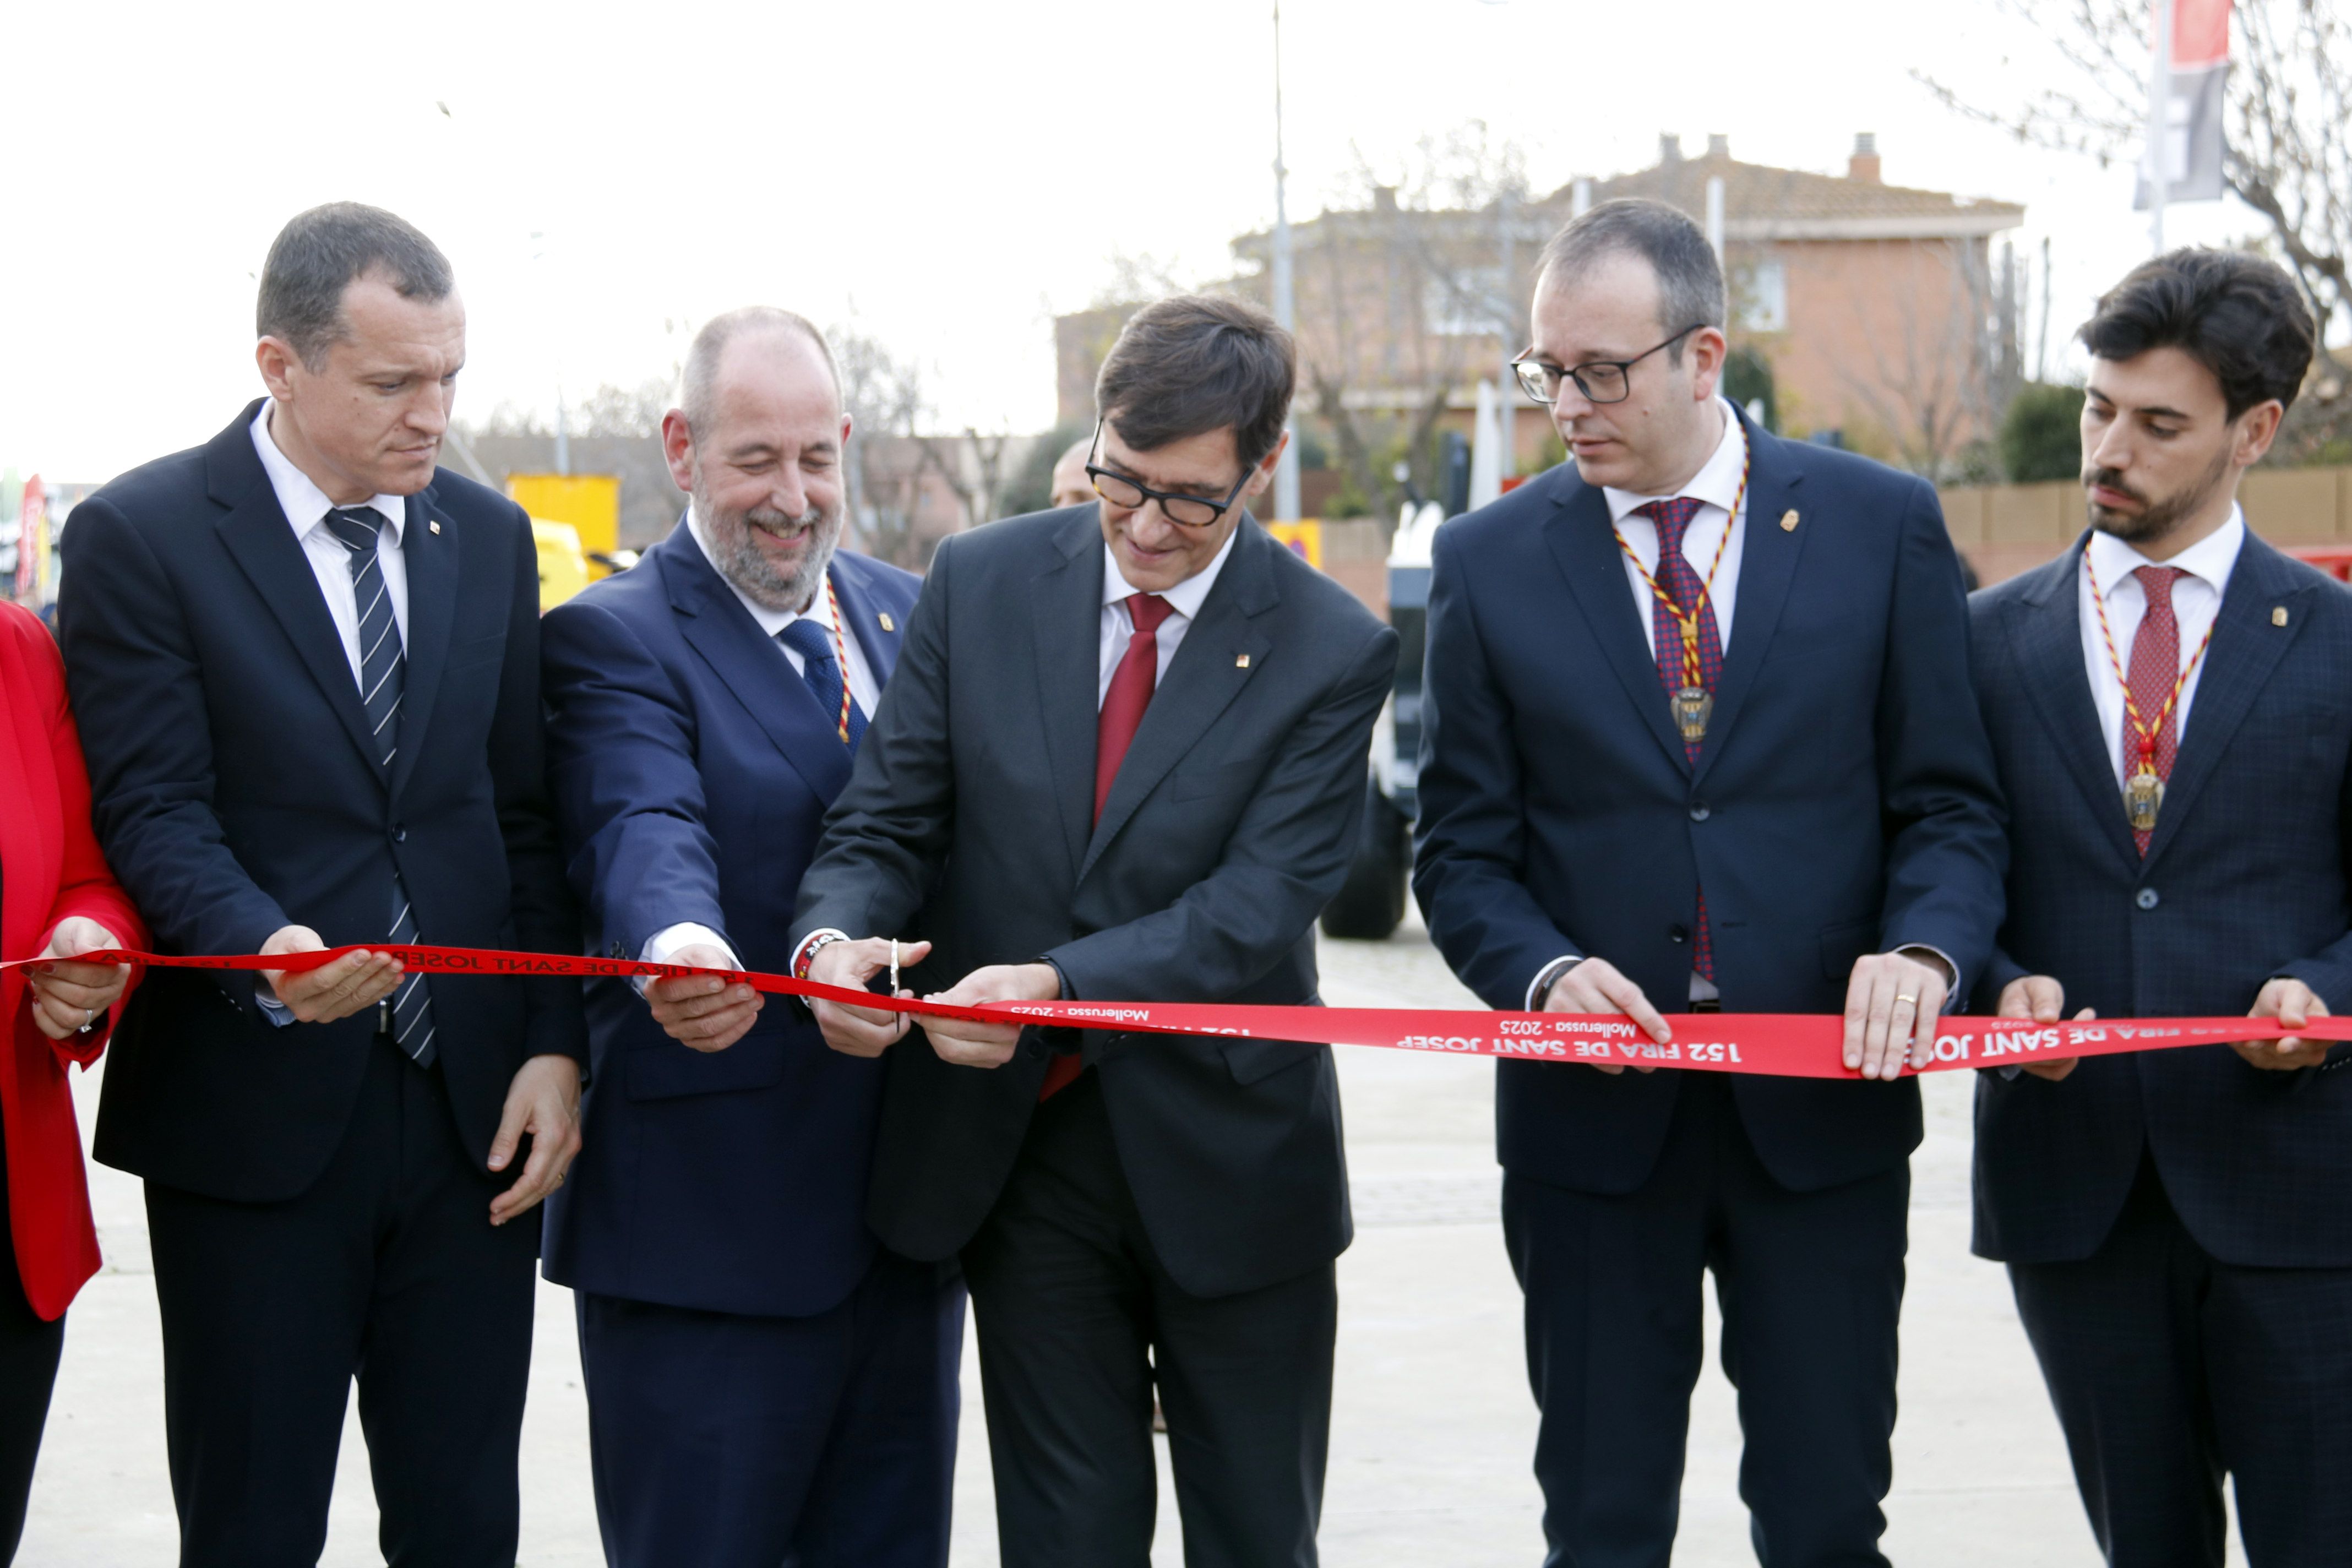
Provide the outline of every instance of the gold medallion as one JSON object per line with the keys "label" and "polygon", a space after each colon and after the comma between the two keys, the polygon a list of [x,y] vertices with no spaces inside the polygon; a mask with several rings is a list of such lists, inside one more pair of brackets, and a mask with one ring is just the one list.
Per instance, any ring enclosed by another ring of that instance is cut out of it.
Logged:
{"label": "gold medallion", "polygon": [[1704,740],[1715,701],[1712,694],[1700,686],[1687,685],[1675,689],[1672,698],[1672,709],[1676,724],[1686,744],[1696,744]]}
{"label": "gold medallion", "polygon": [[2142,767],[2130,777],[2125,787],[2125,799],[2131,826],[2136,832],[2151,832],[2155,829],[2165,792],[2165,784],[2151,768],[2143,763]]}

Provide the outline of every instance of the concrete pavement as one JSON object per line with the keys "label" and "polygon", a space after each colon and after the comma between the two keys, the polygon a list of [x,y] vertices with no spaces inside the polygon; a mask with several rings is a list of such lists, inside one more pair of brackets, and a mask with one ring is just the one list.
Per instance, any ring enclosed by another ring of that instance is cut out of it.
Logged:
{"label": "concrete pavement", "polygon": [[[1341,1312],[1335,1416],[1322,1546],[1329,1568],[1471,1568],[1540,1562],[1538,1495],[1528,1468],[1536,1421],[1521,1363],[1517,1294],[1500,1241],[1489,1063],[1343,1049],[1340,1066],[1359,1236],[1339,1268]],[[1916,1158],[1910,1267],[1888,1554],[1906,1568],[2095,1568],[2098,1559],[2071,1484],[2063,1447],[2000,1269],[1967,1255],[1968,1078],[1943,1074],[1927,1081],[1928,1139]],[[108,1267],[75,1304],[20,1563],[29,1568],[160,1568],[173,1562],[174,1525],[163,1452],[160,1351],[139,1184],[96,1166],[91,1179]],[[523,1458],[523,1563],[536,1568],[601,1563],[587,1471],[585,1422],[569,1292],[542,1283]],[[1711,1360],[1696,1394],[1677,1564],[1698,1568],[1753,1564],[1735,1483],[1739,1436],[1730,1389]],[[1334,1005],[1473,1005],[1414,924],[1386,943],[1325,942],[1323,994]],[[997,1560],[977,1376],[967,1342],[965,1420],[957,1483],[956,1568],[994,1568]],[[325,1564],[380,1563],[362,1444],[347,1422]],[[1165,1464],[1156,1568],[1183,1561]],[[95,1081],[76,1084],[86,1129],[96,1103]]]}

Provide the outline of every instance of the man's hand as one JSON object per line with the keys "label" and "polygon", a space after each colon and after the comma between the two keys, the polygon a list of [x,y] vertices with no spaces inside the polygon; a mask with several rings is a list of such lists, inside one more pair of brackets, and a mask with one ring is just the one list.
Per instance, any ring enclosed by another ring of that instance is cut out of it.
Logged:
{"label": "man's hand", "polygon": [[[58,962],[29,973],[34,1023],[43,1035],[53,1040],[65,1040],[96,1021],[120,999],[129,981],[130,966]],[[119,947],[113,933],[89,918],[75,916],[60,921],[40,959],[66,960],[80,953]]]}
{"label": "man's hand", "polygon": [[[999,1002],[1057,1000],[1061,994],[1060,975],[1052,964],[1039,963],[1021,965],[992,965],[975,970],[950,990],[929,996],[926,1000],[948,1005],[972,1006]],[[1022,1026],[1012,1024],[989,1024],[930,1018],[923,1026],[937,1055],[952,1065],[992,1068],[1005,1064],[1014,1054]]]}
{"label": "man's hand", "polygon": [[[731,983],[711,976],[657,978],[647,984],[644,992],[655,1020],[669,1037],[691,1049],[708,1053],[724,1051],[746,1034],[762,1009],[765,998],[747,984]],[[724,950],[698,942],[678,950],[668,961],[683,966],[740,971],[740,965]]]}
{"label": "man's hand", "polygon": [[493,1173],[508,1168],[524,1134],[529,1133],[533,1144],[519,1181],[490,1204],[490,1224],[499,1226],[533,1207],[564,1182],[566,1171],[582,1145],[578,1122],[579,1066],[572,1057],[551,1053],[529,1058],[512,1079],[487,1163]]}
{"label": "man's hand", "polygon": [[1864,1079],[1893,1079],[1901,1074],[1906,1056],[1914,1066],[1923,1067],[1932,1060],[1936,1034],[1952,979],[1939,961],[1900,952],[1859,957],[1852,973],[1843,1014],[1843,1061],[1848,1070],[1858,1070]]}
{"label": "man's hand", "polygon": [[[1544,998],[1542,1011],[1572,1014],[1623,1014],[1662,1046],[1672,1042],[1672,1030],[1638,985],[1603,959],[1586,957],[1555,978]],[[1621,1063],[1591,1063],[1600,1071],[1613,1076],[1625,1070]],[[1635,1064],[1643,1074],[1656,1070],[1652,1066]]]}
{"label": "man's hand", "polygon": [[[2290,1028],[2301,1028],[2313,1019],[2329,1016],[2329,1008],[2301,981],[2284,977],[2272,979],[2263,985],[2248,1016],[2276,1019]],[[2315,1039],[2281,1038],[2276,1040],[2232,1042],[2232,1047],[2250,1066],[2265,1070],[2289,1071],[2321,1065],[2332,1042]]]}
{"label": "man's hand", "polygon": [[[2063,984],[2052,976],[2030,975],[2012,981],[2002,989],[1997,1006],[1996,1016],[2029,1021],[2043,1026],[2056,1025],[2062,1016],[2064,996]],[[2019,1063],[2024,1072],[2049,1081],[2061,1081],[2074,1070],[2080,1059],[2069,1058]],[[2084,1007],[2075,1016],[2078,1022],[2094,1018],[2094,1010]]]}
{"label": "man's hand", "polygon": [[[814,998],[810,1006],[826,1043],[836,1051],[861,1058],[877,1058],[905,1035],[908,1024],[905,1014],[845,1005]],[[811,962],[809,980],[845,989],[864,990],[873,977],[892,968],[892,943],[884,938],[830,942],[819,948]],[[902,967],[919,963],[931,950],[928,942],[897,943],[898,963]],[[902,988],[898,994],[903,997],[912,994]]]}
{"label": "man's hand", "polygon": [[[268,969],[261,972],[279,999],[301,1023],[330,1022],[362,1013],[392,994],[399,985],[403,965],[385,953],[356,951],[320,968],[301,973]],[[320,951],[327,946],[313,930],[290,924],[272,934],[260,948],[264,955]]]}

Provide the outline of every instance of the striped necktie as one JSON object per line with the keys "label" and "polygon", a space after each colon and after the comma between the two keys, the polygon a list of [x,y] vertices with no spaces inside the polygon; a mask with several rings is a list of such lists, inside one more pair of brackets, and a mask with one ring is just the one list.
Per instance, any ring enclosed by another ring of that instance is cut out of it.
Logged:
{"label": "striped necktie", "polygon": [[[404,649],[379,561],[378,536],[384,519],[372,507],[331,509],[324,519],[331,533],[347,550],[359,626],[360,686],[365,713],[388,781],[398,749],[404,669]],[[436,1056],[430,994],[424,974],[406,974],[384,1007],[379,1026],[419,1066],[430,1066]],[[417,944],[421,940],[406,889],[395,863],[391,891],[392,918],[387,940],[394,944]]]}

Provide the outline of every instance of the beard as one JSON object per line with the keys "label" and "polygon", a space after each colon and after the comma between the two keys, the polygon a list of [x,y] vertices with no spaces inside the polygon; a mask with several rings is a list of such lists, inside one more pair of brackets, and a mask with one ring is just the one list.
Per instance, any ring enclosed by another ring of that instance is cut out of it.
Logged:
{"label": "beard", "polygon": [[2143,503],[2137,514],[2117,511],[2092,502],[2086,503],[2090,526],[2136,547],[2159,542],[2209,502],[2225,482],[2231,467],[2231,450],[2225,442],[2206,472],[2195,481],[2165,497],[2152,500],[2124,483],[2120,473],[2114,469],[2086,468],[2082,477],[2085,488],[2095,485],[2124,493]]}
{"label": "beard", "polygon": [[[696,484],[693,500],[710,540],[715,564],[722,575],[756,603],[773,611],[804,613],[809,607],[843,532],[843,509],[814,506],[797,519],[766,506],[733,513],[713,505],[702,484]],[[796,564],[789,571],[782,570],[764,553],[753,534],[756,529],[782,541],[806,534],[809,542]]]}

